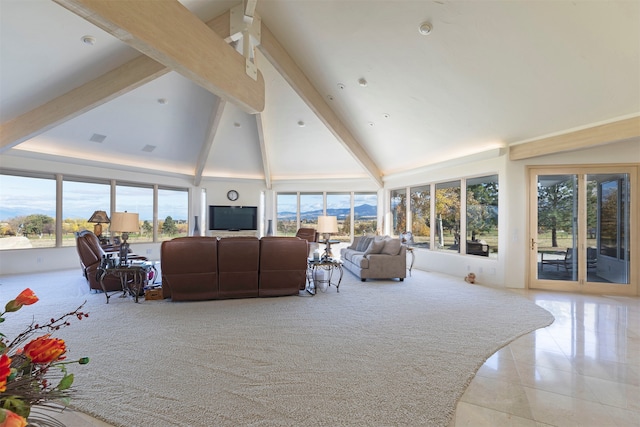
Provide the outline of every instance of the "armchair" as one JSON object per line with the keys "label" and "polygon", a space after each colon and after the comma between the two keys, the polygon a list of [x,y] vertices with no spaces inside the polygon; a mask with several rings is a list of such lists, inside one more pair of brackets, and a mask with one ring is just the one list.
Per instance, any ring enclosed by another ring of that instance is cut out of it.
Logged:
{"label": "armchair", "polygon": [[[75,233],[76,239],[76,246],[80,261],[83,274],[89,284],[90,289],[98,291],[102,291],[97,275],[97,271],[100,266],[102,258],[106,253],[102,248],[98,238],[93,232],[86,230]],[[119,278],[112,276],[108,276],[103,279],[107,291],[114,291],[122,289],[122,285]]]}
{"label": "armchair", "polygon": [[308,242],[308,249],[307,256],[311,257],[311,255],[318,247],[318,239],[319,235],[315,228],[299,228],[295,236]]}

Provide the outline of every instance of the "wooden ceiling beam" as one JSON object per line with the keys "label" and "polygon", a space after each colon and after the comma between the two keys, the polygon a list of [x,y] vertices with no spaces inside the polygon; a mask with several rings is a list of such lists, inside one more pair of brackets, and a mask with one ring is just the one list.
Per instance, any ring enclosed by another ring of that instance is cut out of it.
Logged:
{"label": "wooden ceiling beam", "polygon": [[509,157],[512,161],[525,159],[552,154],[588,148],[621,141],[633,138],[640,138],[640,116],[630,118],[558,135],[539,139],[520,144],[509,146]]}
{"label": "wooden ceiling beam", "polygon": [[262,21],[261,42],[257,47],[300,97],[320,119],[347,150],[379,186],[383,186],[380,170],[362,146],[351,133],[347,127],[325,101],[323,96],[317,90],[263,22]]}
{"label": "wooden ceiling beam", "polygon": [[194,173],[194,186],[199,186],[201,182],[203,172],[214,142],[215,136],[219,128],[220,122],[227,102],[219,98],[218,101],[214,107],[209,122],[209,128],[205,140],[202,145],[196,164],[196,167]]}
{"label": "wooden ceiling beam", "polygon": [[255,115],[256,119],[257,129],[260,149],[262,160],[263,168],[265,179],[265,184],[266,188],[270,190],[272,187],[271,175],[270,164],[268,157],[268,152],[267,142],[265,139],[264,135],[263,120],[262,113]]}
{"label": "wooden ceiling beam", "polygon": [[118,1],[85,0],[53,0],[57,3],[99,27],[150,57],[193,81],[221,98],[234,104],[249,114],[255,114],[264,110],[265,98],[265,87],[263,78],[259,72],[256,81],[245,72],[246,65],[245,58],[241,55],[177,0],[151,1],[124,0]]}

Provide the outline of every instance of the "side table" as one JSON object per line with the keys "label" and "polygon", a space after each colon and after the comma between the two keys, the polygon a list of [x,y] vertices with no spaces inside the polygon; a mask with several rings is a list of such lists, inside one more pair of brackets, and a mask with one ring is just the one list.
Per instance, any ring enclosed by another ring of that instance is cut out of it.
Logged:
{"label": "side table", "polygon": [[[106,303],[109,304],[109,299],[114,293],[122,292],[121,298],[125,298],[128,293],[133,295],[136,303],[139,303],[139,296],[140,292],[147,283],[149,272],[156,270],[152,262],[136,262],[130,264],[100,267],[97,271],[97,277],[106,297]],[[110,294],[106,290],[104,283],[104,278],[108,275],[112,275],[119,278],[122,286],[122,290],[113,292]]]}
{"label": "side table", "polygon": [[411,256],[411,260],[409,265],[408,268],[409,274],[411,278],[411,276],[412,270],[415,259],[414,247],[406,246],[406,250],[407,254]]}
{"label": "side table", "polygon": [[[309,294],[314,295],[316,294],[319,283],[326,283],[328,288],[332,285],[336,286],[337,291],[339,294],[339,288],[343,275],[342,261],[330,258],[328,259],[319,259],[321,260],[308,259],[308,263],[307,278],[308,282],[306,290]],[[315,273],[319,271],[328,271],[328,278],[319,280],[316,280],[316,274]],[[335,276],[335,275],[337,275],[337,281]]]}

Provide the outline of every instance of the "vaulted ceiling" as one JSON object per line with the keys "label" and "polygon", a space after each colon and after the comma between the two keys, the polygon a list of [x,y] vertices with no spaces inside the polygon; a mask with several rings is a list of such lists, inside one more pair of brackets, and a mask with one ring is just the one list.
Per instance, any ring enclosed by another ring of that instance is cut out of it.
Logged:
{"label": "vaulted ceiling", "polygon": [[[380,185],[386,175],[446,161],[577,128],[640,114],[640,1],[425,1],[285,0],[126,2],[103,2],[92,0],[0,0],[0,154],[57,159],[72,162],[149,170],[189,177],[196,184],[207,178],[263,179],[268,187],[279,180],[367,178]],[[253,62],[259,74],[255,81],[242,69],[244,40],[253,40]],[[260,29],[260,41],[238,32],[238,22]],[[418,28],[425,22],[431,26],[430,34],[421,34]]]}

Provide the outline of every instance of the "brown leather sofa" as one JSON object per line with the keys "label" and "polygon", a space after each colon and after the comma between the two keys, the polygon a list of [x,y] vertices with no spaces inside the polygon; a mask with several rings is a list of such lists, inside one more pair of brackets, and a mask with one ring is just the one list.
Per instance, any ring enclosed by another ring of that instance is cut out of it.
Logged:
{"label": "brown leather sofa", "polygon": [[299,291],[305,287],[307,263],[307,241],[294,237],[264,237],[260,239],[252,237],[230,237],[219,239],[215,237],[183,237],[163,242],[161,246],[161,261],[163,297],[178,301],[297,295]]}
{"label": "brown leather sofa", "polygon": [[[97,271],[100,266],[102,258],[107,253],[118,254],[118,248],[110,246],[109,249],[113,249],[113,251],[105,251],[98,238],[92,231],[84,230],[76,233],[76,246],[80,261],[83,274],[89,284],[90,289],[98,291],[103,290],[97,277]],[[104,283],[106,291],[115,291],[123,289],[119,277],[109,275],[104,278]],[[146,260],[148,258],[136,255],[131,255],[132,259]]]}

